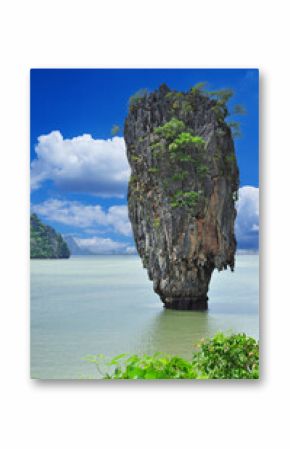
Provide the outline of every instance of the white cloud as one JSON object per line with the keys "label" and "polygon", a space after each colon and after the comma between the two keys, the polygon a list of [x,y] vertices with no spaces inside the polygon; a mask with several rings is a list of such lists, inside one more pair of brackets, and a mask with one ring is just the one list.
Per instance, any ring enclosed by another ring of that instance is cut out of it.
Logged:
{"label": "white cloud", "polygon": [[235,230],[239,248],[244,249],[258,249],[259,227],[259,188],[251,186],[244,186],[239,189],[239,199],[237,203],[237,217]]}
{"label": "white cloud", "polygon": [[135,246],[129,246],[127,247],[126,248],[126,253],[129,254],[137,254],[137,251]]}
{"label": "white cloud", "polygon": [[[99,205],[88,205],[75,201],[66,201],[55,199],[50,199],[41,203],[32,206],[32,211],[38,214],[42,217],[50,221],[82,229],[83,232],[90,234],[102,233],[112,231],[125,236],[132,236],[131,225],[128,216],[128,212],[127,205],[120,205],[112,206],[106,211]],[[259,189],[251,186],[245,186],[240,188],[239,193],[239,199],[237,203],[237,218],[235,228],[239,249],[258,249],[259,223]],[[136,252],[134,247],[128,248],[127,252]],[[105,242],[108,239],[98,239]],[[92,239],[84,239],[88,242]],[[124,249],[126,245],[122,247]]]}
{"label": "white cloud", "polygon": [[121,234],[126,235],[128,236],[132,234],[131,225],[131,224],[128,217],[128,209],[127,205],[124,205],[120,206],[113,206],[108,209],[107,218],[108,224],[112,226],[115,230]]}
{"label": "white cloud", "polygon": [[[78,228],[91,228],[95,226],[99,227],[99,226],[108,228],[120,234],[127,236],[131,236],[131,225],[129,221],[127,205],[112,206],[105,212],[100,205],[88,205],[75,201],[64,201],[56,199],[50,199],[43,202],[32,206],[31,208],[33,212],[50,221],[67,225]],[[92,229],[90,229],[90,233],[92,233]]]}
{"label": "white cloud", "polygon": [[81,238],[73,237],[78,246],[82,249],[90,251],[93,254],[134,254],[136,251],[134,247],[130,246],[126,243],[120,242],[115,241],[109,238],[101,238],[97,237],[87,238]]}
{"label": "white cloud", "polygon": [[62,135],[59,131],[53,131],[46,135],[39,136],[35,150],[37,157],[31,164],[31,183],[32,189],[36,189],[40,187],[44,181],[51,180],[61,191],[81,192],[94,194],[105,197],[121,197],[125,194],[130,171],[127,159],[124,139],[120,137],[116,137],[106,140],[94,139],[91,135],[87,134],[69,139],[64,139]]}

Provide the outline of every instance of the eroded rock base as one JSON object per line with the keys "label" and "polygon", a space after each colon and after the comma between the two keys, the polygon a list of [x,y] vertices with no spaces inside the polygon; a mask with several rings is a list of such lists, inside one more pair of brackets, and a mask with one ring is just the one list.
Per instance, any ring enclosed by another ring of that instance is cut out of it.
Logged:
{"label": "eroded rock base", "polygon": [[163,299],[163,301],[165,308],[179,310],[207,310],[208,308],[208,298],[207,296],[205,297],[192,298],[176,297],[171,297]]}

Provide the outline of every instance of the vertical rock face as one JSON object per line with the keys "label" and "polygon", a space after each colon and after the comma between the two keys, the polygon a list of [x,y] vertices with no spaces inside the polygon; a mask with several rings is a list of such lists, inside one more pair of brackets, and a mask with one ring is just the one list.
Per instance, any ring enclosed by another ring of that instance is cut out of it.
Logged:
{"label": "vertical rock face", "polygon": [[138,252],[153,284],[154,290],[160,297],[166,307],[177,309],[206,309],[208,287],[214,267],[221,271],[229,266],[233,270],[236,245],[234,233],[234,223],[236,215],[235,204],[239,183],[239,176],[231,131],[225,121],[227,110],[225,104],[211,98],[196,88],[186,93],[171,91],[166,85],[162,85],[158,90],[150,94],[145,93],[132,99],[129,112],[125,124],[125,137],[128,158],[132,171],[128,192],[129,215]]}

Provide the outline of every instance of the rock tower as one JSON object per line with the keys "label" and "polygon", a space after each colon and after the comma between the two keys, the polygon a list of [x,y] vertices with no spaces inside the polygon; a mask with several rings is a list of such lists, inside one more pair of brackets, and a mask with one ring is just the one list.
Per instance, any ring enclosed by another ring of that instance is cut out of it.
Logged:
{"label": "rock tower", "polygon": [[234,223],[236,215],[235,205],[239,184],[239,176],[231,130],[225,120],[227,109],[223,95],[210,95],[195,87],[185,93],[170,90],[165,84],[153,93],[141,92],[131,99],[128,115],[125,124],[125,137],[128,159],[132,170],[128,191],[128,201],[129,213],[137,249],[150,278],[153,282],[153,288],[167,308],[190,310],[191,309],[201,310],[207,308],[209,282],[214,269],[223,270],[229,266],[233,271],[236,246],[234,231]]}

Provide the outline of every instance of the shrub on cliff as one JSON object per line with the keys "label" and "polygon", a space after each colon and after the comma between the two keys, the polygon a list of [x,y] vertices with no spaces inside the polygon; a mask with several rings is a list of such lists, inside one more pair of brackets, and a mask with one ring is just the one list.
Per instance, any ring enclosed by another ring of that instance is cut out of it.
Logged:
{"label": "shrub on cliff", "polygon": [[172,118],[172,119],[163,125],[155,129],[155,133],[160,136],[160,137],[165,139],[171,141],[181,133],[185,130],[185,125],[182,121],[175,118]]}
{"label": "shrub on cliff", "polygon": [[146,355],[131,355],[121,354],[112,359],[108,362],[104,363],[104,356],[88,356],[86,360],[95,364],[104,379],[259,379],[259,345],[256,340],[243,334],[234,334],[230,336],[226,336],[221,333],[217,333],[213,338],[202,341],[200,345],[200,350],[193,355],[192,362],[177,356],[164,355],[157,353],[152,356]]}
{"label": "shrub on cliff", "polygon": [[141,100],[146,97],[149,93],[148,89],[144,88],[140,89],[132,95],[129,99],[129,109],[133,111],[134,107],[138,105],[139,100]]}
{"label": "shrub on cliff", "polygon": [[186,132],[181,132],[177,137],[169,146],[169,151],[172,152],[176,152],[181,151],[192,148],[193,147],[199,147],[205,144],[205,142],[203,138],[199,136],[194,136],[190,133]]}

